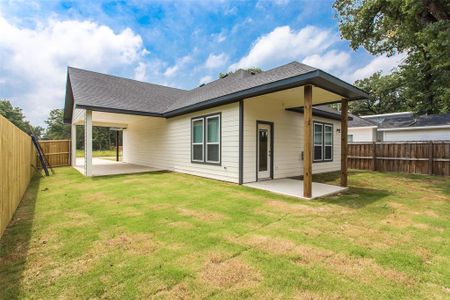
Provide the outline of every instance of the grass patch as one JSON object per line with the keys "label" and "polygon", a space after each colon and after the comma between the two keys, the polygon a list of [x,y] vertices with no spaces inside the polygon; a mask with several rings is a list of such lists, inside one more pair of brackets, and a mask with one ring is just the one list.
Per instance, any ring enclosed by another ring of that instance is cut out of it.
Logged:
{"label": "grass patch", "polygon": [[[373,172],[349,172],[350,190],[344,194],[310,201],[304,201],[232,184],[181,174],[166,172],[93,178],[87,178],[70,168],[57,168],[55,176],[33,179],[11,223],[0,242],[0,299],[31,298],[290,298],[325,299],[360,298],[376,299],[413,298],[445,299],[450,297],[450,178]],[[336,174],[315,175],[314,180],[327,183],[338,183]]]}

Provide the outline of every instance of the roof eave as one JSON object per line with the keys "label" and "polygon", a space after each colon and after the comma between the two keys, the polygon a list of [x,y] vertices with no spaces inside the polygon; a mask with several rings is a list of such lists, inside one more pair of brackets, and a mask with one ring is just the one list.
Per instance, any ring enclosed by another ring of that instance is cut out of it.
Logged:
{"label": "roof eave", "polygon": [[[366,99],[369,95],[361,90],[327,73],[320,70],[315,70],[307,73],[258,86],[226,95],[204,101],[170,111],[165,112],[163,115],[167,118],[173,117],[196,111],[214,107],[216,106],[229,104],[244,99],[296,87],[308,84],[312,84],[316,86],[337,94],[351,101]],[[342,90],[349,92],[345,95],[343,95]],[[320,103],[324,105],[328,103]],[[327,82],[330,84],[327,86]],[[335,103],[335,101],[329,103]]]}
{"label": "roof eave", "polygon": [[111,113],[116,113],[134,115],[146,116],[157,117],[163,117],[163,113],[151,112],[147,112],[131,110],[107,107],[94,106],[90,105],[76,104],[76,108],[95,111]]}

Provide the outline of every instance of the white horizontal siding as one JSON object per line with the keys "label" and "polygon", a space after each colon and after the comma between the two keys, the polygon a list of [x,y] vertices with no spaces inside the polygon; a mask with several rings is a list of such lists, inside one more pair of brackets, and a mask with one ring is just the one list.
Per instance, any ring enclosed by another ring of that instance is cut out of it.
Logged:
{"label": "white horizontal siding", "polygon": [[[158,118],[148,118],[148,121],[130,122],[127,130],[124,131],[124,161],[132,163],[144,165],[226,181],[238,182],[239,166],[239,104],[236,103],[168,119]],[[191,144],[190,140],[191,132],[191,118],[195,117],[219,112],[221,113],[222,133],[222,145],[221,149],[222,153],[221,166],[191,163]]]}
{"label": "white horizontal siding", "polygon": [[383,141],[387,142],[392,141],[419,141],[442,140],[450,140],[450,129],[441,129],[413,130],[391,131],[383,131]]}
{"label": "white horizontal siding", "polygon": [[[274,160],[274,178],[279,178],[303,175],[303,162],[301,158],[303,147],[303,135],[304,127],[302,114],[285,110],[281,101],[274,99],[269,99],[260,98],[256,99],[246,99],[244,102],[244,183],[248,182],[252,182],[256,180],[256,121],[266,121],[274,123],[274,152],[272,156]],[[313,163],[313,173],[319,173],[340,170],[340,155],[341,135],[337,131],[340,127],[340,121],[327,119],[313,116],[313,120],[315,120],[333,124],[333,139],[334,150],[332,162],[327,162]]]}
{"label": "white horizontal siding", "polygon": [[353,136],[353,142],[372,142],[376,140],[375,133],[375,129],[373,128],[349,128],[348,130],[348,134]]}

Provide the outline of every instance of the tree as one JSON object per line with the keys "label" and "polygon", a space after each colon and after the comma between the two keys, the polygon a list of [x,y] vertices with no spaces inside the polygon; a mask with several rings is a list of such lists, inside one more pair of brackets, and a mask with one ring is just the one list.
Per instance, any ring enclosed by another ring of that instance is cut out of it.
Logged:
{"label": "tree", "polygon": [[236,71],[231,71],[223,73],[219,73],[219,78],[223,78],[235,73],[240,70],[243,70],[254,74],[261,73],[263,70],[261,68],[257,67],[251,67],[253,68],[242,69],[234,70]]}
{"label": "tree", "polygon": [[335,0],[334,7],[336,8],[342,37],[349,40],[353,49],[363,47],[370,53],[374,55],[393,55],[397,53],[406,53],[407,57],[398,69],[398,75],[402,77],[404,90],[403,94],[415,112],[420,113],[432,113],[447,112],[450,108],[450,5],[450,1],[438,0],[418,0],[414,1],[406,0],[367,0],[363,1],[355,0]]}
{"label": "tree", "polygon": [[395,72],[389,75],[382,75],[380,71],[369,77],[355,82],[356,86],[369,93],[370,96],[368,100],[354,101],[350,102],[349,110],[354,114],[361,115],[381,114],[385,113],[405,111],[410,109],[404,95],[403,81],[401,76]]}
{"label": "tree", "polygon": [[0,114],[6,118],[10,121],[16,126],[25,132],[29,134],[31,133],[31,126],[29,122],[25,119],[25,117],[22,112],[22,109],[18,107],[13,107],[9,100],[4,99],[0,99]]}
{"label": "tree", "polygon": [[48,140],[70,139],[71,131],[70,125],[64,123],[64,113],[63,109],[51,109],[48,119],[44,122],[47,124],[47,129],[44,138]]}

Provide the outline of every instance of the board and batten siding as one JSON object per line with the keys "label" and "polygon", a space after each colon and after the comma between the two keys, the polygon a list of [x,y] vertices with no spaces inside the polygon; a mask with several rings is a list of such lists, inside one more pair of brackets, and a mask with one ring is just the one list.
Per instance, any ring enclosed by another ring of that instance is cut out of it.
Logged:
{"label": "board and batten siding", "polygon": [[[243,155],[244,159],[243,182],[246,183],[256,181],[256,125],[257,121],[262,121],[273,122],[274,126],[274,133],[273,174],[275,179],[280,178],[303,175],[303,163],[302,159],[303,143],[303,132],[304,128],[303,119],[303,114],[286,110],[281,100],[270,98],[256,97],[244,100],[244,151]],[[337,129],[340,129],[340,121],[313,116],[313,120],[333,124],[333,161],[327,162],[313,163],[313,173],[320,173],[340,170],[340,134]]]}
{"label": "board and batten siding", "polygon": [[[226,181],[238,183],[239,179],[239,103],[235,103],[167,119],[161,118],[148,118],[148,120],[136,122],[130,121],[123,135],[123,158],[125,162],[143,165],[184,173]],[[199,116],[210,115],[208,114],[221,113],[221,137],[222,141],[221,154],[221,165],[214,165],[194,163],[191,162],[191,119]]]}

